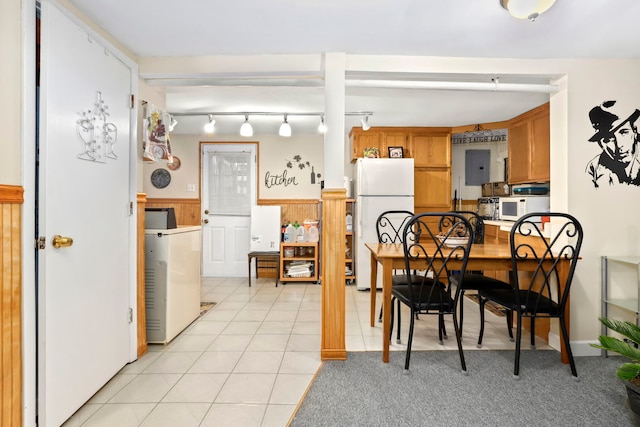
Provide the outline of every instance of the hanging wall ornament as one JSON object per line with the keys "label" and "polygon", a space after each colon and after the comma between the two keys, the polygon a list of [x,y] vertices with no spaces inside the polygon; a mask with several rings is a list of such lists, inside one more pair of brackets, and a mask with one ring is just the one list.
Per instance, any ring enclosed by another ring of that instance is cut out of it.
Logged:
{"label": "hanging wall ornament", "polygon": [[117,128],[115,124],[108,121],[109,114],[108,107],[102,98],[102,93],[97,91],[96,101],[93,108],[81,113],[81,118],[77,120],[76,125],[77,133],[84,146],[84,151],[78,155],[78,159],[105,163],[107,158],[117,159],[114,149],[114,145],[117,139]]}

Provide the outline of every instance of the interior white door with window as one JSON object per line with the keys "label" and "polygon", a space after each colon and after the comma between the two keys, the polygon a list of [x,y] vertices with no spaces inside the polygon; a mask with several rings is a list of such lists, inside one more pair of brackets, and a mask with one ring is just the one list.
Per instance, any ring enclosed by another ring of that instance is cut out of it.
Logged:
{"label": "interior white door with window", "polygon": [[202,144],[202,228],[203,246],[202,275],[209,277],[241,277],[247,275],[247,255],[250,250],[250,238],[251,206],[257,203],[257,144],[229,143]]}
{"label": "interior white door with window", "polygon": [[131,296],[135,264],[135,216],[130,203],[136,199],[131,177],[131,121],[135,117],[130,106],[135,83],[135,66],[99,40],[49,2],[43,0],[41,11],[41,77],[39,116],[40,142],[38,176],[38,229],[40,238],[37,259],[38,289],[37,312],[38,426],[59,426],[133,358],[131,340],[135,335],[135,324],[131,323]]}

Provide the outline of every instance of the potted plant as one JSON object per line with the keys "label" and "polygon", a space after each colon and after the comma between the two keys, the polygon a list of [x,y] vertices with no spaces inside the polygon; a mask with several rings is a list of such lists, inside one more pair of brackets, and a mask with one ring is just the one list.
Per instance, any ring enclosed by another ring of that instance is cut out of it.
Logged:
{"label": "potted plant", "polygon": [[640,327],[633,323],[625,321],[621,321],[600,317],[599,320],[608,328],[618,333],[627,339],[622,340],[615,337],[604,335],[599,336],[600,345],[596,344],[590,344],[594,347],[617,353],[631,360],[624,363],[617,369],[616,376],[626,385],[629,406],[638,421],[640,418],[640,349],[638,348],[640,344]]}

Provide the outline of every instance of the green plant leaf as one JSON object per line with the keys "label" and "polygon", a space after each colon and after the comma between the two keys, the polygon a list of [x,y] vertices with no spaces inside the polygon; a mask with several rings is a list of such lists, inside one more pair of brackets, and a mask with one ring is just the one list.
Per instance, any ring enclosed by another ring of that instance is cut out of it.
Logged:
{"label": "green plant leaf", "polygon": [[608,328],[615,331],[624,336],[632,341],[636,344],[640,344],[640,327],[633,323],[626,321],[622,321],[600,317],[599,320]]}
{"label": "green plant leaf", "polygon": [[634,363],[626,363],[621,365],[617,371],[617,377],[622,380],[630,380],[636,377],[640,376],[640,364]]}

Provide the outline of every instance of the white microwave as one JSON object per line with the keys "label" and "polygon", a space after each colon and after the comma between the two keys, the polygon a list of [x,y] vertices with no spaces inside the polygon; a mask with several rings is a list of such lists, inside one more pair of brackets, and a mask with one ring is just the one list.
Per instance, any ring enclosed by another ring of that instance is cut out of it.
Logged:
{"label": "white microwave", "polygon": [[516,221],[525,214],[536,212],[548,212],[550,208],[550,200],[549,196],[513,196],[509,197],[499,197],[499,214],[501,220]]}

